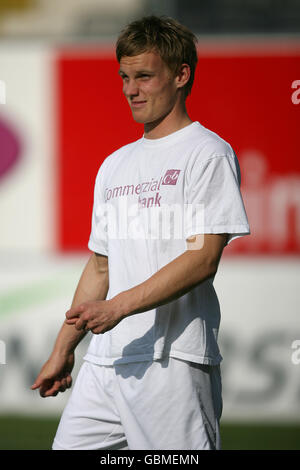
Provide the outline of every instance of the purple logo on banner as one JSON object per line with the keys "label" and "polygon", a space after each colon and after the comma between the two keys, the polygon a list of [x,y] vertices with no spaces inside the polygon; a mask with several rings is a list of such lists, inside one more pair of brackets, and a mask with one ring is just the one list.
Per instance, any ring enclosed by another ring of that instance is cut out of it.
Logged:
{"label": "purple logo on banner", "polygon": [[18,161],[20,157],[20,142],[17,136],[11,128],[5,123],[0,119],[0,179],[10,171]]}

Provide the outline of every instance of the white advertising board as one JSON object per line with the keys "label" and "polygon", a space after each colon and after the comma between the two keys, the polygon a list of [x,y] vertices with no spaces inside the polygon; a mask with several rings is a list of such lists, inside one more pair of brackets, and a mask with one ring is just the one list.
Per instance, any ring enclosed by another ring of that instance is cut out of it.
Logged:
{"label": "white advertising board", "polygon": [[[222,316],[219,340],[222,355],[223,397],[224,402],[223,419],[229,420],[300,421],[300,335],[299,312],[300,297],[299,284],[299,262],[293,261],[256,259],[252,261],[239,259],[222,261],[215,280],[215,286],[221,306]],[[52,350],[55,338],[71,302],[79,277],[87,259],[88,256],[49,257],[1,258],[0,287],[0,338],[5,354],[0,362],[0,413],[59,414],[64,406],[70,391],[53,398],[44,399],[29,389],[36,375]],[[88,336],[79,347],[77,353],[76,375],[89,341]]]}

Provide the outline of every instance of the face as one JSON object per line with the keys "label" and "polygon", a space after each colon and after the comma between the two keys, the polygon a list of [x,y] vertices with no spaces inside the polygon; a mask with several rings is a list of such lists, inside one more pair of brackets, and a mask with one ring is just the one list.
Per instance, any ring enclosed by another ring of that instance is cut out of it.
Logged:
{"label": "face", "polygon": [[174,107],[178,98],[178,88],[176,78],[158,54],[154,52],[146,52],[139,55],[130,57],[126,56],[121,59],[119,73],[123,82],[123,91],[131,109],[135,121],[140,123],[147,124],[154,123],[164,118]]}

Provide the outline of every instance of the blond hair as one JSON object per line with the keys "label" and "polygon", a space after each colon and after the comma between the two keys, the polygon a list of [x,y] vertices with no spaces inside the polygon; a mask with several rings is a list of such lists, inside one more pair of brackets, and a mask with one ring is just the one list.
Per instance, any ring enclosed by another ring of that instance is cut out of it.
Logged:
{"label": "blond hair", "polygon": [[178,73],[182,64],[188,64],[191,72],[190,79],[184,88],[185,98],[190,94],[194,79],[195,71],[198,59],[196,48],[197,38],[190,30],[172,18],[166,17],[148,16],[132,22],[121,32],[116,44],[116,54],[118,62],[125,56],[133,56],[152,51],[158,53],[174,75]]}

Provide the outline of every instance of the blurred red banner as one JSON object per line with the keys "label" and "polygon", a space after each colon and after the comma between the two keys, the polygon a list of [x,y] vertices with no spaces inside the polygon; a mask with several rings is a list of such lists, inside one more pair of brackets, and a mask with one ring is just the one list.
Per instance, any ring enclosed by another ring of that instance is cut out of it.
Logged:
{"label": "blurred red banner", "polygon": [[[199,48],[199,61],[191,96],[187,100],[187,107],[191,118],[217,133],[232,145],[238,157],[242,173],[242,191],[251,229],[251,235],[235,241],[225,249],[225,255],[279,255],[300,254],[300,162],[299,153],[300,119],[300,44],[296,47],[265,47],[255,43],[255,47]],[[86,250],[90,231],[94,182],[99,167],[105,157],[120,147],[141,137],[143,133],[143,127],[133,121],[128,105],[122,94],[121,80],[118,74],[119,66],[112,51],[101,49],[61,50],[56,59],[56,95],[57,166],[59,186],[57,202],[58,222],[57,245],[61,252]]]}

